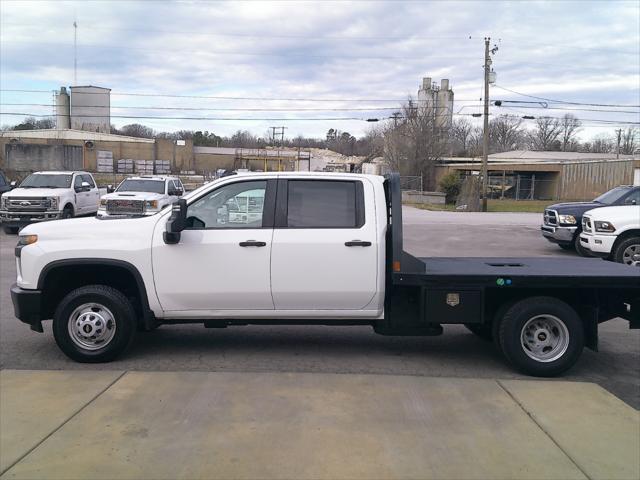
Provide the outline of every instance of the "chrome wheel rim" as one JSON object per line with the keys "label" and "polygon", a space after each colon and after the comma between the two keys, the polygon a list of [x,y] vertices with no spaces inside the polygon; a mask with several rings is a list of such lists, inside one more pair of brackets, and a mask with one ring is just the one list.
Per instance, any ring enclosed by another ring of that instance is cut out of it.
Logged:
{"label": "chrome wheel rim", "polygon": [[521,345],[526,355],[536,361],[545,363],[552,362],[563,356],[568,348],[570,336],[567,327],[558,317],[547,314],[534,316],[526,322],[521,331]]}
{"label": "chrome wheel rim", "polygon": [[640,244],[635,244],[627,247],[624,251],[622,257],[622,263],[629,265],[636,266],[640,266]]}
{"label": "chrome wheel rim", "polygon": [[68,322],[68,332],[74,344],[83,349],[94,351],[105,347],[113,340],[116,330],[116,325],[115,318],[111,311],[103,305],[96,303],[87,303],[81,305],[74,310],[69,317]]}

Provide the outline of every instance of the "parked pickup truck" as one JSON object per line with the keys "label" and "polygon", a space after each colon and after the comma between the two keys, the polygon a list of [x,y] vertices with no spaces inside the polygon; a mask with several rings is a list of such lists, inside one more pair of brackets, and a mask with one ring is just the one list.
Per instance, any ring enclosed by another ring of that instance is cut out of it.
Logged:
{"label": "parked pickup truck", "polygon": [[122,181],[115,191],[102,196],[97,216],[124,215],[153,215],[177,200],[184,192],[184,188],[179,178],[166,176],[143,176],[139,177],[129,177]]}
{"label": "parked pickup truck", "polygon": [[[582,219],[582,232],[580,236],[580,240],[584,248],[588,249],[593,255],[628,265],[640,267],[640,205],[606,207],[586,212]],[[636,275],[640,275],[639,270]]]}
{"label": "parked pickup truck", "polygon": [[[201,323],[210,328],[252,324],[369,325],[380,335],[440,335],[444,324],[465,324],[478,335],[493,339],[508,361],[526,373],[542,376],[557,375],[575,364],[585,345],[597,350],[599,323],[619,316],[630,321],[630,328],[640,328],[640,278],[634,268],[595,259],[563,258],[416,258],[403,250],[401,191],[398,175],[380,176],[339,173],[269,172],[228,176],[200,187],[157,215],[135,218],[90,218],[28,226],[22,231],[15,251],[17,258],[17,283],[10,288],[16,317],[42,333],[42,320],[53,319],[54,339],[65,354],[79,362],[105,362],[118,357],[133,341],[137,329],[151,329],[161,324]],[[237,207],[253,215],[229,215]],[[442,241],[434,237],[423,241]]]}
{"label": "parked pickup truck", "polygon": [[0,198],[0,217],[5,233],[16,233],[20,227],[36,222],[49,220],[69,218],[79,215],[96,214],[100,195],[92,175],[88,172],[76,171],[44,171],[32,173],[22,181],[19,187],[3,194]]}
{"label": "parked pickup truck", "polygon": [[557,244],[562,248],[568,250],[575,249],[581,256],[590,256],[590,251],[585,248],[580,239],[582,216],[586,211],[602,207],[620,205],[640,205],[640,186],[619,186],[601,195],[590,202],[570,202],[551,205],[544,210],[543,221],[541,228],[542,235],[551,242]]}

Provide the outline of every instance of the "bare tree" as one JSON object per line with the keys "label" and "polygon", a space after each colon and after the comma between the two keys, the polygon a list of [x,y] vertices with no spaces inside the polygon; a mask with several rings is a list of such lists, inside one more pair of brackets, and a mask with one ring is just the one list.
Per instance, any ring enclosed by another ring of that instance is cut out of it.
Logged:
{"label": "bare tree", "polygon": [[517,149],[522,147],[524,142],[521,128],[523,120],[518,117],[510,115],[502,115],[490,121],[489,126],[489,134],[490,148],[492,152],[503,152]]}
{"label": "bare tree", "polygon": [[561,126],[560,122],[557,118],[547,117],[538,117],[536,120],[536,128],[530,135],[531,145],[532,149],[540,151],[554,150],[559,136],[561,132]]}
{"label": "bare tree", "polygon": [[455,119],[452,125],[451,131],[452,149],[453,153],[461,156],[465,156],[469,155],[468,149],[473,129],[473,125],[465,118]]}
{"label": "bare tree", "polygon": [[561,147],[562,151],[577,151],[578,143],[575,137],[581,126],[581,122],[572,114],[569,113],[564,115],[560,121],[561,132],[560,133]]}
{"label": "bare tree", "polygon": [[437,124],[434,109],[429,105],[418,105],[410,99],[402,108],[402,120],[398,123],[389,124],[385,133],[385,156],[393,168],[405,175],[417,175],[422,176],[424,189],[431,190],[436,188],[435,175],[435,164],[446,153],[449,135],[448,128]]}
{"label": "bare tree", "polygon": [[621,134],[620,152],[621,154],[630,155],[634,154],[638,147],[637,138],[638,140],[639,133],[638,129],[633,127],[629,127]]}
{"label": "bare tree", "polygon": [[614,150],[615,142],[613,138],[608,135],[605,134],[594,137],[591,142],[586,142],[583,146],[582,150],[586,152],[593,153],[610,153]]}
{"label": "bare tree", "polygon": [[154,138],[154,131],[152,128],[139,124],[130,124],[122,127],[118,132],[122,135],[134,137],[149,138]]}

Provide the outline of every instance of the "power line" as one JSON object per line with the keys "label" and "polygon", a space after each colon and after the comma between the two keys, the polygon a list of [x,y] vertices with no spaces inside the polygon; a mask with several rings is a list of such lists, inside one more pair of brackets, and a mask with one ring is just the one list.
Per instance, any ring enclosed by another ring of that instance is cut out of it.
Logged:
{"label": "power line", "polygon": [[[154,110],[191,111],[254,111],[258,112],[273,111],[281,111],[285,112],[302,111],[371,111],[398,110],[398,107],[353,108],[221,108],[191,107],[175,107],[153,106],[136,106],[128,105],[119,106],[111,105],[108,107],[104,105],[81,105],[76,108],[100,108],[123,109]],[[0,103],[0,106],[22,106],[45,107],[50,108],[57,106],[54,104],[20,103]],[[449,110],[446,106],[438,107],[430,107],[435,110],[442,109]]]}
{"label": "power line", "polygon": [[[184,117],[162,116],[105,115],[74,115],[74,117],[83,118],[113,118],[136,119],[171,120],[196,120],[219,121],[326,121],[349,120],[368,121],[372,121],[375,119],[370,119],[358,117],[340,117],[310,118],[306,117],[296,118],[273,118],[223,117]],[[42,118],[55,117],[56,115],[51,114],[47,115],[18,112],[0,112],[0,115],[11,116],[21,116]]]}
{"label": "power line", "polygon": [[[634,114],[638,115],[640,112],[631,110],[620,110],[598,109],[572,108],[562,107],[556,107],[530,106],[520,105],[516,108],[537,109],[557,110],[568,111],[586,111],[606,113],[625,113]],[[500,107],[507,108],[515,108],[509,105],[502,104]]]}
{"label": "power line", "polygon": [[[275,101],[325,102],[359,102],[363,103],[368,102],[404,102],[408,98],[398,99],[360,98],[347,99],[343,98],[330,99],[326,98],[300,98],[272,97],[243,97],[200,95],[167,94],[135,92],[119,92],[110,92],[111,96],[157,97],[162,98],[185,98],[204,99],[227,100]],[[25,93],[43,93],[50,94],[57,89],[45,90],[13,89],[0,89],[0,92]],[[475,102],[479,99],[456,99],[455,102]],[[95,95],[95,92],[88,92],[74,91],[72,95],[85,94]],[[414,102],[424,102],[431,101],[430,99],[424,100],[413,99]]]}
{"label": "power line", "polygon": [[599,104],[595,103],[573,102],[560,100],[556,100],[547,98],[530,95],[522,93],[503,87],[496,85],[493,86],[509,92],[514,93],[521,96],[527,97],[554,103],[558,103],[570,105],[594,106],[605,107],[625,107],[640,108],[640,105],[618,104]]}

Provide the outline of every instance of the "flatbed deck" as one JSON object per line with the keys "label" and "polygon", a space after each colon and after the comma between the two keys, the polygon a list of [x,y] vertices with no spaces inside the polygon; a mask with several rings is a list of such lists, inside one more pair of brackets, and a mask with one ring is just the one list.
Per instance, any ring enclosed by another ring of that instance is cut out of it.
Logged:
{"label": "flatbed deck", "polygon": [[425,267],[405,273],[395,273],[395,283],[407,285],[433,285],[450,283],[498,287],[551,287],[555,286],[564,287],[578,286],[585,288],[602,286],[613,287],[618,285],[623,288],[640,287],[640,271],[636,268],[599,259],[571,258],[551,257],[513,258],[478,257],[456,258],[442,257],[436,258],[416,258]]}

